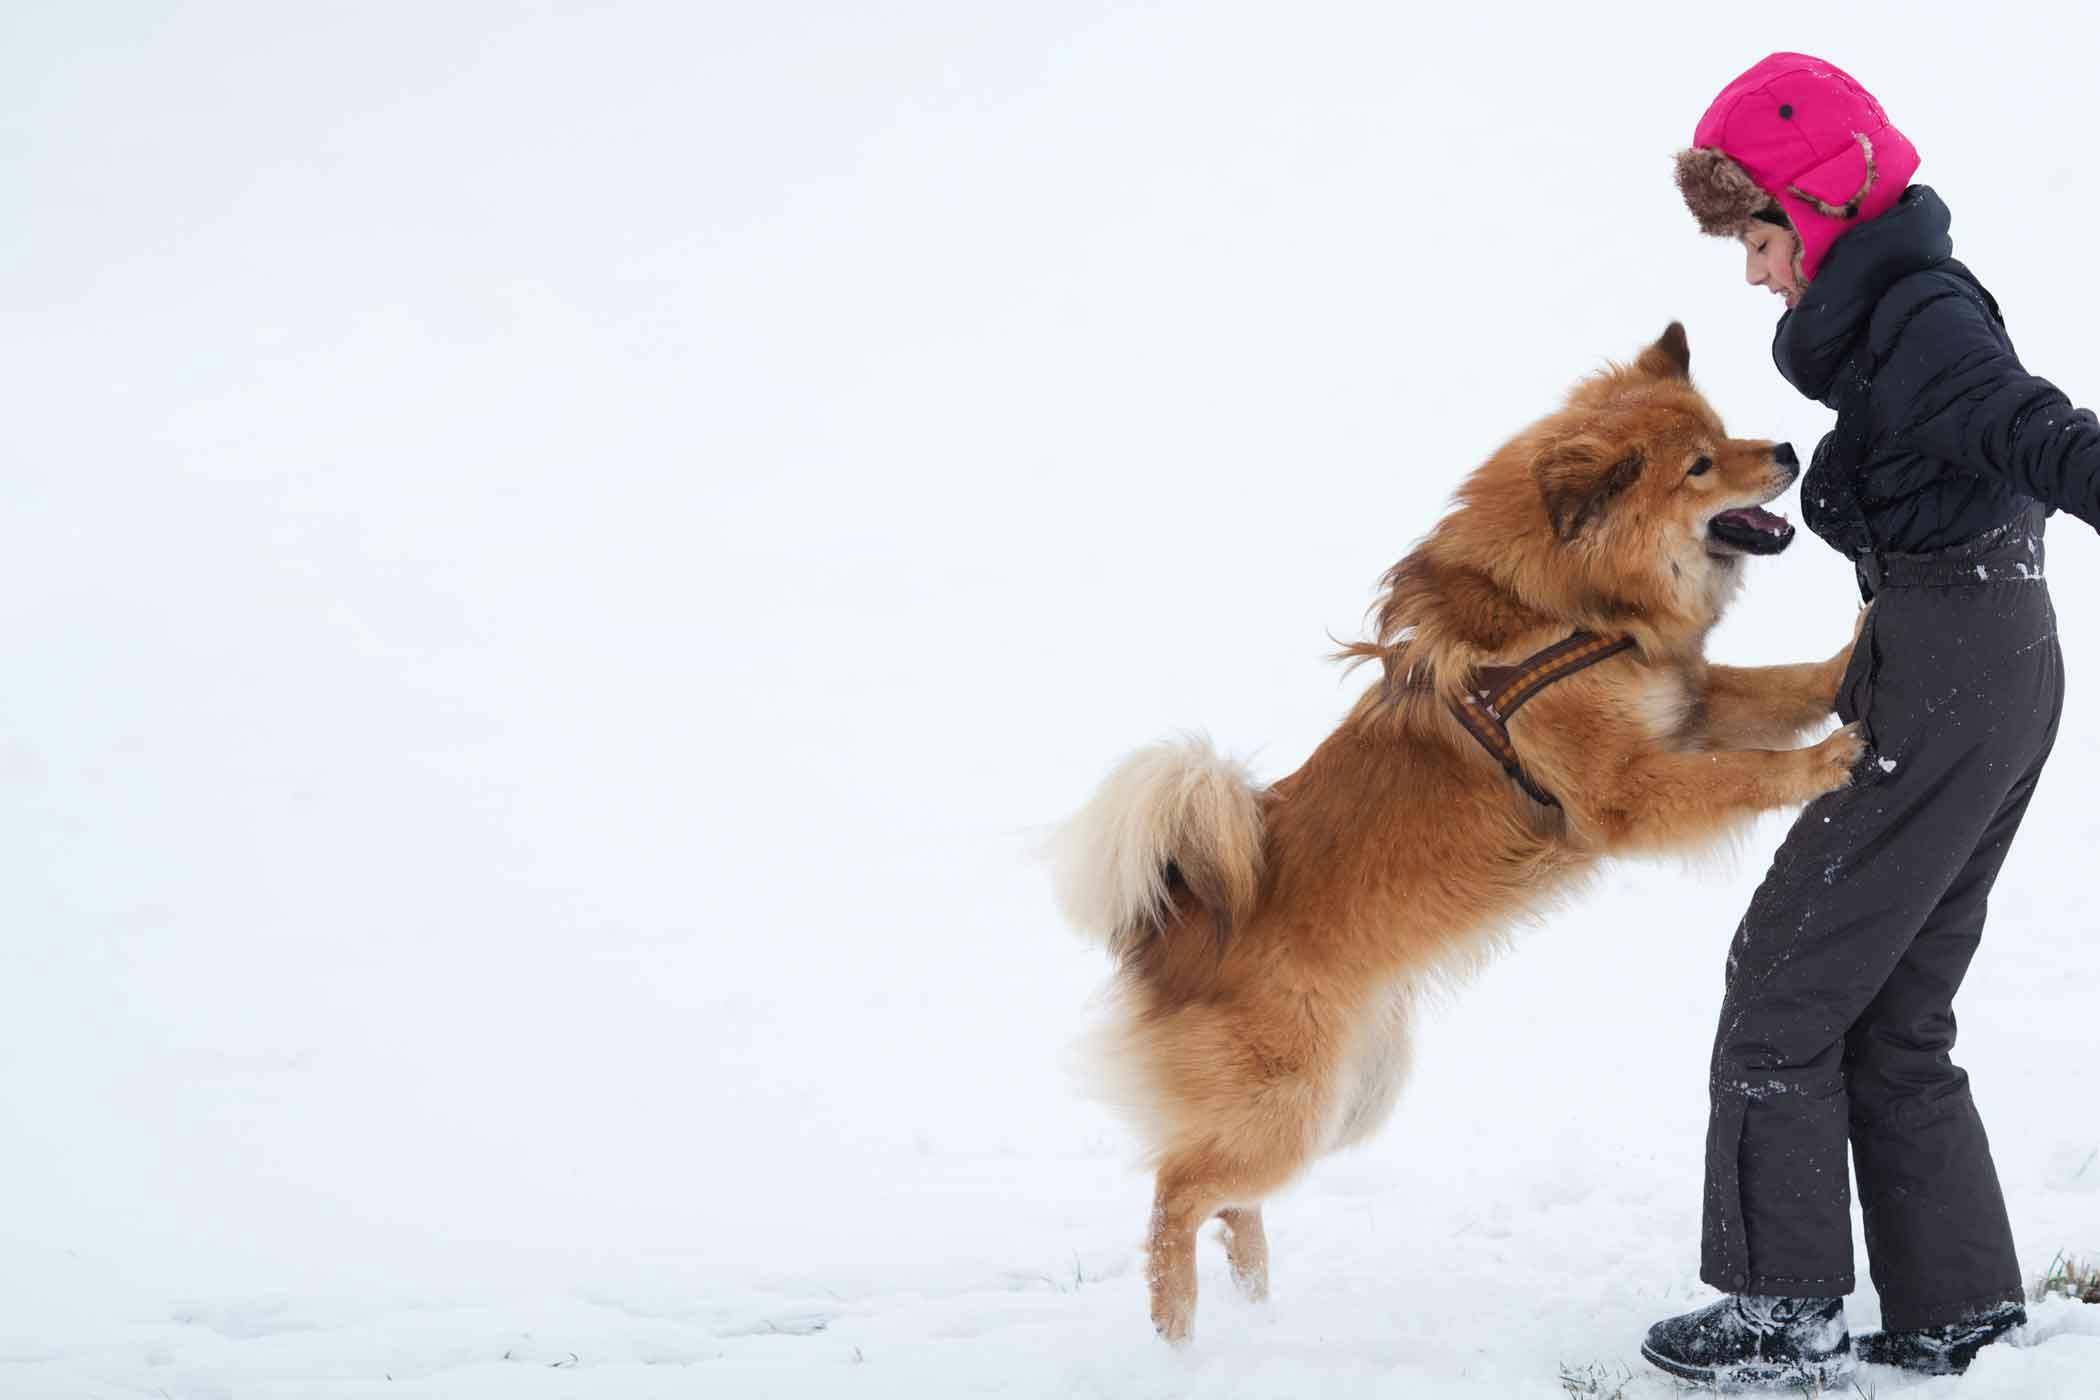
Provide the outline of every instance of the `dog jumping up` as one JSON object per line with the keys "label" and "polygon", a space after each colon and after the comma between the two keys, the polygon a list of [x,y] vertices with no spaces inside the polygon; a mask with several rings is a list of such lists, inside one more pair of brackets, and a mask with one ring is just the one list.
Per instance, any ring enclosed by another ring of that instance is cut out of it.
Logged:
{"label": "dog jumping up", "polygon": [[1758,812],[1806,802],[1847,785],[1864,745],[1851,725],[1808,747],[1792,747],[1830,714],[1852,647],[1824,661],[1750,669],[1708,664],[1703,644],[1741,583],[1744,557],[1783,551],[1793,527],[1761,507],[1787,489],[1800,470],[1789,445],[1731,438],[1692,382],[1685,330],[1674,323],[1633,361],[1581,381],[1560,408],[1511,440],[1464,481],[1447,516],[1385,575],[1373,639],[1347,645],[1341,657],[1376,663],[1381,675],[1299,770],[1265,788],[1200,738],[1151,746],[1127,758],[1050,843],[1057,898],[1068,920],[1104,944],[1119,965],[1111,1016],[1092,1047],[1102,1090],[1136,1125],[1157,1175],[1147,1243],[1151,1320],[1170,1343],[1189,1338],[1196,1304],[1195,1235],[1217,1216],[1236,1286],[1256,1300],[1268,1291],[1262,1202],[1320,1156],[1365,1139],[1389,1115],[1407,1065],[1411,1008],[1426,983],[1467,970],[1604,856],[1706,846]]}

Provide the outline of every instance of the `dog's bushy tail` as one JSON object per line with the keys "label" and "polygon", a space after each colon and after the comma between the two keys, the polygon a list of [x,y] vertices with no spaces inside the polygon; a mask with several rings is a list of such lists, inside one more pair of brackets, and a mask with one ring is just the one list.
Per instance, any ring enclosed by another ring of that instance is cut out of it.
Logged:
{"label": "dog's bushy tail", "polygon": [[1263,830],[1259,790],[1243,765],[1219,754],[1207,738],[1194,734],[1177,741],[1162,741],[1132,753],[1111,772],[1090,800],[1051,837],[1048,850],[1058,901],[1069,922],[1125,960],[1166,927],[1172,912],[1170,881],[1175,873],[1215,919],[1219,938],[1255,912],[1262,870]]}

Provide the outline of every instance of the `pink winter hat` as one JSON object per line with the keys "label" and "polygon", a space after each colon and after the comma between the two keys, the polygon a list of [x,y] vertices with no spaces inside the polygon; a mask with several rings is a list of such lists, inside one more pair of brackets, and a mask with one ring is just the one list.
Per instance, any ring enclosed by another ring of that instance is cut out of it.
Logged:
{"label": "pink winter hat", "polygon": [[1888,120],[1879,102],[1854,79],[1831,63],[1799,53],[1775,53],[1724,87],[1696,126],[1692,147],[1676,156],[1676,183],[1704,233],[1733,238],[1750,226],[1758,211],[1776,202],[1790,219],[1801,243],[1796,268],[1803,281],[1812,279],[1833,242],[1846,230],[1893,207],[1920,164],[1916,149]]}

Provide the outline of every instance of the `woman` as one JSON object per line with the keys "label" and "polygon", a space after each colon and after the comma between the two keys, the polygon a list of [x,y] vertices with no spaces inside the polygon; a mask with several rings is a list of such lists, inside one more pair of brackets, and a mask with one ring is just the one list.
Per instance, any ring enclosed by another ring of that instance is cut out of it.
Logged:
{"label": "woman", "polygon": [[1701,1277],[1729,1296],[1650,1330],[1643,1355],[1681,1378],[1781,1389],[1841,1384],[1855,1362],[1841,1301],[1854,1285],[1847,1176],[1849,1137],[1885,1331],[1859,1339],[1860,1358],[1936,1374],[1964,1370],[1978,1349],[2024,1323],[2022,1283],[1995,1169],[1965,1074],[1951,1062],[1954,994],[1980,938],[1987,898],[2050,751],[2062,706],[2061,657],[2042,567],[2043,519],[2051,507],[2100,523],[2100,422],[2019,365],[1990,294],[1952,254],[1948,208],[1929,187],[1908,185],[1919,156],[1867,91],[1833,65],[1799,54],[1774,54],[1734,81],[1715,100],[1677,161],[1677,183],[1704,232],[1742,240],[1751,281],[1786,300],[1773,350],[1782,375],[1838,414],[1801,487],[1806,523],[1854,562],[1868,608],[1834,707],[1845,721],[1862,720],[1874,751],[1851,787],[1810,805],[1782,846],[1734,937],[1712,1066]]}

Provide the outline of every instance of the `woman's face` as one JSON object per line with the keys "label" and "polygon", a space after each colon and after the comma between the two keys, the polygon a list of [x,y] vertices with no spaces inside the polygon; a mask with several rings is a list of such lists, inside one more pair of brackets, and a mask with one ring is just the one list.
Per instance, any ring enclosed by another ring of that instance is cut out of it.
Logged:
{"label": "woman's face", "polygon": [[1798,239],[1792,230],[1757,220],[1740,237],[1746,251],[1746,279],[1751,285],[1763,287],[1780,296],[1790,309],[1798,303],[1802,289],[1794,275],[1794,259]]}

